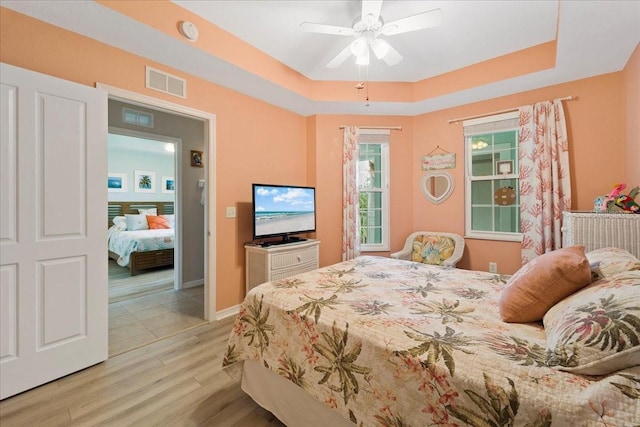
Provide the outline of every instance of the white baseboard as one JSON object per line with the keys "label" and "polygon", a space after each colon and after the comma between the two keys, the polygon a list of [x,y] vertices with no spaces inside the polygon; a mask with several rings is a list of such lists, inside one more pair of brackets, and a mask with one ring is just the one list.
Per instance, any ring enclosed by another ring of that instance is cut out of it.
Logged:
{"label": "white baseboard", "polygon": [[182,289],[190,288],[203,285],[204,283],[204,279],[199,279],[197,280],[188,282],[184,282],[182,285]]}
{"label": "white baseboard", "polygon": [[240,304],[233,306],[216,312],[216,320],[221,320],[225,318],[237,315],[241,306]]}

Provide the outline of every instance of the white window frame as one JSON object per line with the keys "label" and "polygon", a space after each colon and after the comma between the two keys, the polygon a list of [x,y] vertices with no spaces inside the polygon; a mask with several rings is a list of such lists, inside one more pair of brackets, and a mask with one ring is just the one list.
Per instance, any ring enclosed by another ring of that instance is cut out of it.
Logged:
{"label": "white window frame", "polygon": [[[381,188],[373,191],[379,191],[382,196],[382,220],[381,224],[382,230],[382,239],[381,243],[373,244],[361,244],[360,249],[361,252],[381,252],[390,250],[390,196],[389,192],[390,186],[389,174],[390,170],[389,143],[389,130],[360,130],[360,144],[380,144],[381,148]],[[360,189],[357,193],[360,194]]]}
{"label": "white window frame", "polygon": [[487,125],[487,129],[476,132],[464,132],[465,156],[465,237],[488,240],[511,241],[522,242],[522,232],[474,231],[472,228],[472,187],[471,183],[474,181],[483,181],[501,179],[519,179],[518,171],[514,170],[512,174],[504,175],[491,175],[474,178],[472,175],[472,149],[470,141],[472,136],[480,134],[503,132],[513,130],[519,131],[519,127],[515,126],[509,127],[497,127],[494,129],[490,129],[492,123],[515,119],[519,117],[519,111],[506,113],[463,121],[463,127],[482,125]]}

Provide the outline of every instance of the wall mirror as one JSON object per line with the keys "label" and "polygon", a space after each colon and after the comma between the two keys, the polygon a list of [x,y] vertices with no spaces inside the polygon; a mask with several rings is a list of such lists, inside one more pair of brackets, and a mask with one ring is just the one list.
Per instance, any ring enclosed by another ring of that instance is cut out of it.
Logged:
{"label": "wall mirror", "polygon": [[421,189],[426,198],[430,200],[432,203],[439,204],[446,200],[451,194],[454,188],[454,181],[452,176],[446,172],[429,172],[422,177],[421,184]]}

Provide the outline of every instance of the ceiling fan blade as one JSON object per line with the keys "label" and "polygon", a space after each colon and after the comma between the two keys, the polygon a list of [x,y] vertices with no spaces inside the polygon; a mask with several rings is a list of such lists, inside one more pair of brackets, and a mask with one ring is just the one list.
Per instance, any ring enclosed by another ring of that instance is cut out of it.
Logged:
{"label": "ceiling fan blade", "polygon": [[307,32],[327,34],[336,35],[340,35],[349,36],[354,34],[353,28],[344,27],[322,24],[304,22],[298,27],[303,31]]}
{"label": "ceiling fan blade", "polygon": [[382,59],[387,65],[392,66],[397,64],[403,60],[403,56],[395,49],[391,46],[389,46],[389,48],[388,52],[384,55]]}
{"label": "ceiling fan blade", "polygon": [[352,54],[351,49],[351,43],[350,43],[327,64],[327,68],[336,68],[343,64]]}
{"label": "ceiling fan blade", "polygon": [[389,36],[418,30],[436,26],[442,22],[443,18],[443,13],[441,9],[436,9],[429,11],[404,18],[399,19],[385,24],[381,29],[381,33]]}
{"label": "ceiling fan blade", "polygon": [[[362,0],[362,13],[361,17],[362,21],[367,24],[372,25],[378,22],[382,5],[382,0]],[[371,17],[367,16],[371,15]]]}

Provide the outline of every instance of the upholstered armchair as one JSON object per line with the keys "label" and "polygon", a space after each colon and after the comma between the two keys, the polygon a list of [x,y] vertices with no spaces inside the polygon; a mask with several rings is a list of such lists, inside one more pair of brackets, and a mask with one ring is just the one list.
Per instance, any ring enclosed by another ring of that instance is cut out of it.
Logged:
{"label": "upholstered armchair", "polygon": [[429,231],[418,231],[409,235],[402,250],[391,254],[391,258],[401,259],[428,264],[437,265],[454,268],[463,255],[465,244],[463,237],[457,234],[452,233]]}

